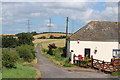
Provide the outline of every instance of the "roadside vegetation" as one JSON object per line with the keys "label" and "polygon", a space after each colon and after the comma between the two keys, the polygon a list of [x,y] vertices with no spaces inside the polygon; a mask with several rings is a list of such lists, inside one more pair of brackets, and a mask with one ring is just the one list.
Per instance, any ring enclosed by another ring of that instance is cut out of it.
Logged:
{"label": "roadside vegetation", "polygon": [[33,42],[32,42],[34,39],[31,33],[20,33],[14,36],[3,36],[2,41],[3,39],[2,44],[3,42],[2,49],[2,67],[3,65],[2,72],[2,78],[19,78],[18,80],[21,78],[35,78],[37,73],[37,71],[36,70],[32,68],[36,61],[35,62],[36,58],[36,53],[35,51]]}
{"label": "roadside vegetation", "polygon": [[69,59],[70,58],[66,58],[62,56],[64,52],[65,49],[64,44],[65,46],[65,40],[61,39],[57,40],[49,41],[45,41],[41,42],[41,47],[40,45],[41,49],[40,50],[43,55],[47,57],[54,63],[60,66],[67,67],[78,67],[72,64],[70,64]]}
{"label": "roadside vegetation", "polygon": [[[18,68],[13,68],[9,69],[5,67],[3,67],[3,72],[2,77],[5,78],[13,78],[13,79],[14,80],[14,78],[18,78],[20,78],[16,80],[21,80],[21,79],[24,80],[24,79],[27,80],[24,78],[35,78],[36,74],[36,70],[33,69],[27,66],[19,65],[15,66]],[[22,78],[23,78],[23,79],[22,79]]]}
{"label": "roadside vegetation", "polygon": [[120,71],[116,71],[118,72],[114,72],[113,71],[112,76],[120,76]]}

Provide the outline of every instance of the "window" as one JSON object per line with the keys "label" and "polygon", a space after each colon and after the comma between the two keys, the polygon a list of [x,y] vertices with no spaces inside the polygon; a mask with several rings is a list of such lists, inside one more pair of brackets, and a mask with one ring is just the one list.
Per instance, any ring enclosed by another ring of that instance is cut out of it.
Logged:
{"label": "window", "polygon": [[113,49],[113,57],[118,58],[120,58],[120,49]]}

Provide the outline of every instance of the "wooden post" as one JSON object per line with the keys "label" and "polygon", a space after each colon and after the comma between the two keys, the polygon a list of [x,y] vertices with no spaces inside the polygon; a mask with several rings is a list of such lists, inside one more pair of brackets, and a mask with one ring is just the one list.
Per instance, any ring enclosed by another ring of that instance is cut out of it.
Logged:
{"label": "wooden post", "polygon": [[95,67],[93,65],[93,56],[91,54],[91,68]]}
{"label": "wooden post", "polygon": [[114,64],[115,58],[113,58],[112,62],[113,68],[113,72],[116,71],[115,62]]}
{"label": "wooden post", "polygon": [[103,59],[102,65],[103,63],[102,70],[104,70],[104,67],[105,63]]}

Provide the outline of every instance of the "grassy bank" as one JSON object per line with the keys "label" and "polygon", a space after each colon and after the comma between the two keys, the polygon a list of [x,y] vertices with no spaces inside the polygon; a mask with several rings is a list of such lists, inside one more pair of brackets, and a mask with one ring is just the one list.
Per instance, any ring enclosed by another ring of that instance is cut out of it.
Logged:
{"label": "grassy bank", "polygon": [[[3,63],[4,61],[4,66],[2,68],[2,76],[3,80],[6,79],[4,80],[8,80],[12,78],[14,80],[14,79],[17,80],[29,80],[31,77],[33,80],[38,76],[38,72],[34,67],[34,66],[37,62],[37,58],[35,58],[30,62],[26,61],[24,58],[20,58],[17,52],[16,53],[14,48],[14,54],[12,54],[12,52],[7,49],[4,49],[4,51],[8,51],[7,50],[9,51],[7,52],[2,53],[4,54],[3,58],[4,56]],[[6,67],[5,64],[5,63],[9,65],[10,64],[13,65],[13,64],[11,64],[12,62],[13,58],[15,62],[16,60],[15,64],[14,62],[14,67],[8,66],[10,67]],[[10,54],[10,56],[8,55],[6,54]],[[22,51],[24,50],[19,49]],[[15,57],[16,57],[18,58],[16,59]],[[9,62],[10,59],[11,62]],[[18,56],[13,56],[16,55]],[[4,60],[5,59],[7,60]]]}
{"label": "grassy bank", "polygon": [[[61,48],[65,46],[65,39],[60,39],[56,40],[57,39],[53,40],[50,40],[41,42],[40,48],[41,47],[40,51],[43,55],[47,57],[54,63],[60,66],[67,67],[79,67],[69,63],[69,59],[67,58],[61,57],[61,54],[63,54],[63,50],[62,52],[63,49]],[[48,45],[53,43],[54,43],[56,43],[54,44],[58,47],[55,55],[51,55],[47,54],[48,49]]]}
{"label": "grassy bank", "polygon": [[2,77],[5,78],[35,78],[36,74],[36,70],[33,69],[29,67],[20,65],[19,66],[18,64],[16,69],[14,68],[10,69],[3,67],[3,72]]}
{"label": "grassy bank", "polygon": [[[59,66],[66,67],[79,67],[75,65],[69,63],[69,59],[68,58],[64,58],[59,56],[52,56],[46,53],[44,53],[41,51],[42,52],[44,56],[48,57],[51,61],[52,62],[55,64]],[[58,57],[59,57],[59,58],[58,59]]]}

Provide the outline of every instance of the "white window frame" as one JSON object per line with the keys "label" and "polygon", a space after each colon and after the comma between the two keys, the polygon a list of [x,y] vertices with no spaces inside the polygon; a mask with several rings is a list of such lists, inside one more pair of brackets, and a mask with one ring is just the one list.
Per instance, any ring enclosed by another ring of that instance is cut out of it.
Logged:
{"label": "white window frame", "polygon": [[120,56],[117,55],[120,55],[120,49],[113,49],[113,53],[112,51],[113,55],[113,57],[118,58],[120,58]]}

